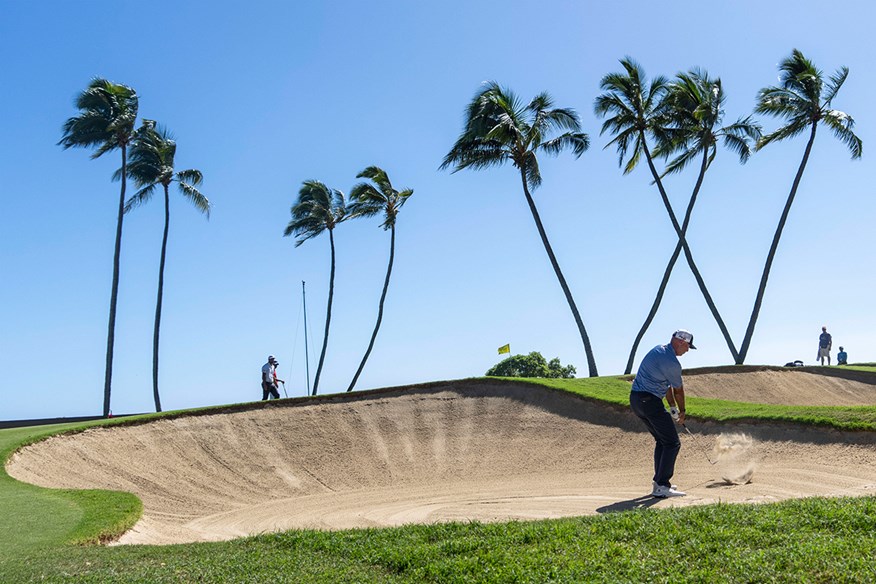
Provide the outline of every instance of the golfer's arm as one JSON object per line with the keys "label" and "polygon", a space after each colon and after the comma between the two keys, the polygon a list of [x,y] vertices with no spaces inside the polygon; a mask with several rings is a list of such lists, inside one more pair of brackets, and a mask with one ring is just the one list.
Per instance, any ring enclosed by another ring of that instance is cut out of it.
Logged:
{"label": "golfer's arm", "polygon": [[674,400],[681,413],[683,413],[686,411],[685,404],[685,396],[683,386],[678,388],[672,388],[672,392],[674,395]]}

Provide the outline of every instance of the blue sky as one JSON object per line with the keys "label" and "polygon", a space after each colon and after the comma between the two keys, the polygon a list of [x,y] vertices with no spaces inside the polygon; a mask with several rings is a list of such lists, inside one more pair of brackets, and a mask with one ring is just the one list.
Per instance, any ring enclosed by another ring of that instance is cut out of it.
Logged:
{"label": "blue sky", "polygon": [[[854,116],[865,154],[858,162],[826,131],[819,134],[781,242],[747,363],[781,364],[798,358],[814,364],[819,330],[824,324],[855,361],[876,360],[873,265],[876,206],[869,152],[874,134],[872,96],[876,90],[870,2],[834,2],[834,23],[793,2],[628,2],[622,6],[575,1],[313,2],[29,2],[0,0],[0,47],[5,81],[0,88],[0,135],[5,145],[0,170],[0,419],[99,414],[102,407],[106,334],[118,185],[109,178],[120,162],[116,152],[92,162],[86,149],[62,150],[57,144],[76,95],[95,75],[132,86],[140,95],[140,115],[166,125],[177,138],[177,168],[199,168],[205,176],[202,190],[215,206],[209,222],[177,195],[172,201],[162,332],[160,383],[164,410],[260,399],[259,369],[269,353],[278,356],[290,396],[305,395],[301,281],[307,282],[311,375],[315,371],[328,294],[329,244],[325,235],[296,248],[282,233],[301,182],[314,178],[347,192],[367,165],[384,167],[395,185],[416,191],[399,215],[396,260],[382,329],[357,388],[362,389],[481,375],[498,360],[497,347],[509,342],[514,354],[537,350],[588,373],[582,343],[534,226],[513,167],[452,174],[437,169],[462,129],[463,110],[482,82],[494,79],[527,100],[543,90],[579,113],[593,146],[577,161],[570,154],[540,160],[544,183],[534,197],[590,336],[600,374],[619,374],[677,240],[645,166],[624,177],[591,108],[603,74],[619,70],[618,60],[629,54],[652,76],[702,67],[725,83],[727,122],[751,113],[758,88],[777,83],[777,63],[797,47],[828,74],[845,64],[851,74],[833,106]],[[737,345],[742,341],[769,244],[806,142],[802,137],[766,148],[742,167],[728,151],[720,151],[704,183],[688,234],[694,256]],[[152,410],[151,339],[163,212],[160,197],[125,217],[112,398],[114,414]],[[332,326],[320,393],[345,390],[371,337],[390,241],[376,219],[345,223],[336,230],[337,270]],[[682,326],[695,332],[698,349],[682,357],[686,367],[728,364],[733,360],[685,264],[680,260],[638,357]],[[665,181],[677,214],[682,216],[696,175],[693,169]],[[777,128],[777,120],[762,119],[765,130]]]}

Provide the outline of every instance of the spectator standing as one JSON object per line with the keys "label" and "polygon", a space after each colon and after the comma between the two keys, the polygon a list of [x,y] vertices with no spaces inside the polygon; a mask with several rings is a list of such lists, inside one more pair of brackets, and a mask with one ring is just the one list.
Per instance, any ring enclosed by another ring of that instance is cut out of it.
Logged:
{"label": "spectator standing", "polygon": [[832,337],[827,331],[826,326],[823,326],[821,335],[819,337],[818,359],[823,367],[825,359],[827,359],[827,365],[830,366],[830,352],[832,345]]}

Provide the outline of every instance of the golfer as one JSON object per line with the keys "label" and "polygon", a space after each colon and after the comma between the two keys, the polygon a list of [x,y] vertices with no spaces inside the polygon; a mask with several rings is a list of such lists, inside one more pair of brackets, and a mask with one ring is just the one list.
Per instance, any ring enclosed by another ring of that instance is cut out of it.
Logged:
{"label": "golfer", "polygon": [[277,389],[277,383],[284,381],[278,379],[276,373],[276,367],[278,364],[275,358],[271,355],[266,363],[262,366],[261,372],[263,395],[262,402],[271,398],[275,399],[279,399],[279,393]]}
{"label": "golfer", "polygon": [[[690,349],[697,349],[693,344],[693,335],[687,330],[677,330],[672,336],[669,344],[654,347],[642,360],[632,386],[630,401],[632,411],[642,420],[656,441],[654,452],[654,471],[651,496],[662,498],[684,496],[670,481],[674,473],[675,462],[681,445],[674,421],[682,425],[685,420],[685,401],[679,356],[683,355]],[[666,411],[663,402],[664,396],[670,406],[670,412]]]}

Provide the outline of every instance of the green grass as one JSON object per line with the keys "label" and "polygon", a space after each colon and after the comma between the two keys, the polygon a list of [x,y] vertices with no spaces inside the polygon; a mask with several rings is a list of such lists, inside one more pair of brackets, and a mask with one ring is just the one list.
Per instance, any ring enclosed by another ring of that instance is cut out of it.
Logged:
{"label": "green grass", "polygon": [[[849,431],[876,431],[876,406],[789,406],[736,402],[688,396],[685,401],[688,418],[695,420],[725,422],[764,421],[811,425]],[[604,377],[595,379],[529,379],[517,382],[536,384],[577,394],[587,398],[628,407],[630,383],[621,377]],[[505,378],[511,382],[515,379]]]}
{"label": "green grass", "polygon": [[[466,523],[336,532],[294,531],[218,543],[165,546],[105,547],[91,544],[128,529],[142,513],[139,500],[130,493],[48,490],[14,481],[0,468],[0,582],[598,582],[873,582],[876,574],[876,498],[808,499],[765,505],[719,505],[660,510],[646,509],[588,517],[545,521],[492,524]],[[690,397],[687,412],[696,419],[723,421],[764,420],[847,429],[876,430],[876,408],[762,406]],[[530,380],[526,381],[627,407],[629,383],[615,377],[573,380]],[[98,424],[136,422],[130,419],[0,431],[0,460],[5,460],[17,447],[56,432],[80,430]]]}
{"label": "green grass", "polygon": [[4,581],[93,582],[430,582],[442,583],[467,582],[503,583],[524,582],[872,582],[876,577],[873,559],[876,555],[876,497],[853,499],[805,499],[770,505],[718,505],[661,510],[640,510],[589,517],[498,524],[462,523],[336,532],[297,531],[253,537],[230,542],[170,546],[82,547],[66,546],[28,553],[23,561],[11,562]]}
{"label": "green grass", "polygon": [[[131,493],[87,490],[50,490],[19,482],[9,477],[4,468],[0,475],[0,559],[32,547],[55,546],[66,543],[94,543],[115,537],[130,528],[142,514],[142,503]],[[31,443],[48,435],[83,426],[80,424],[65,424],[61,425],[0,430],[0,460],[4,461],[19,445]]]}
{"label": "green grass", "polygon": [[859,364],[853,364],[845,366],[840,366],[840,368],[845,369],[850,369],[854,370],[871,372],[876,373],[876,364],[868,363],[863,363]]}

